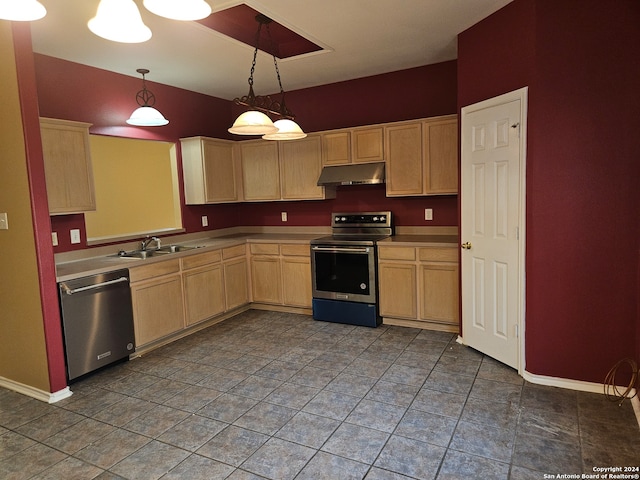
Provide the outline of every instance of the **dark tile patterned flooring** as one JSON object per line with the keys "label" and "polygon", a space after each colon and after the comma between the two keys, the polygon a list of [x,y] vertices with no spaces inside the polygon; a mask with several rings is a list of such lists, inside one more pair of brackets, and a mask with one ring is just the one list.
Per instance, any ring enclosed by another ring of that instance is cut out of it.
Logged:
{"label": "dark tile patterned flooring", "polygon": [[541,479],[548,475],[593,473],[593,467],[640,465],[640,432],[629,401],[620,406],[601,395],[534,385],[523,381],[514,370],[457,343],[453,334],[385,326],[375,329],[313,321],[309,316],[259,311],[250,311],[156,350],[147,355],[106,369],[71,386],[75,395],[51,405],[0,388],[0,479],[241,479],[396,479]]}

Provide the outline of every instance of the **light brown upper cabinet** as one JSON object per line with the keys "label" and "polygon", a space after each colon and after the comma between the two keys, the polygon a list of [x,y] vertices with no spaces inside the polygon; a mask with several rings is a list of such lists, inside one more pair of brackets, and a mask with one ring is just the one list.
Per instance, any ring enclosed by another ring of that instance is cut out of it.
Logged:
{"label": "light brown upper cabinet", "polygon": [[70,121],[46,118],[40,118],[40,123],[49,211],[51,215],[75,213],[96,210],[93,175],[91,161],[89,142],[89,130],[90,124]]}
{"label": "light brown upper cabinet", "polygon": [[373,127],[361,127],[350,129],[328,131],[322,133],[322,153],[323,165],[342,165],[352,163],[367,163],[384,161],[383,134],[383,126],[375,126]]}
{"label": "light brown upper cabinet", "polygon": [[343,131],[332,131],[322,133],[322,161],[323,165],[338,165],[351,163],[351,133],[348,129]]}
{"label": "light brown upper cabinet", "polygon": [[239,179],[240,173],[240,163],[238,159],[236,142],[202,137],[192,137],[179,140],[181,141],[185,196],[185,204],[201,204],[237,202],[241,200]]}
{"label": "light brown upper cabinet", "polygon": [[352,129],[352,163],[364,163],[384,161],[384,138],[382,125],[373,127],[364,127]]}
{"label": "light brown upper cabinet", "polygon": [[266,140],[253,140],[240,142],[241,159],[242,163],[243,195],[245,201],[298,200],[322,199],[335,197],[335,190],[317,186],[317,181],[320,175],[322,167],[322,143],[320,134],[313,134],[299,140],[277,142]]}
{"label": "light brown upper cabinet", "polygon": [[281,197],[288,200],[305,199],[324,199],[324,187],[318,186],[317,182],[322,169],[322,161],[321,152],[322,144],[320,135],[308,135],[306,138],[294,141],[288,141],[280,142],[280,151]]}
{"label": "light brown upper cabinet", "polygon": [[278,143],[275,141],[261,140],[250,140],[248,141],[242,141],[240,146],[241,152],[242,174],[244,199],[248,201],[280,200],[280,182],[278,148]]}
{"label": "light brown upper cabinet", "polygon": [[423,155],[424,159],[423,168],[424,194],[458,194],[458,123],[456,115],[449,116],[429,119],[422,122],[423,144]]}
{"label": "light brown upper cabinet", "polygon": [[387,196],[399,196],[453,194],[458,193],[458,128],[456,114],[415,121],[385,125],[386,190]]}

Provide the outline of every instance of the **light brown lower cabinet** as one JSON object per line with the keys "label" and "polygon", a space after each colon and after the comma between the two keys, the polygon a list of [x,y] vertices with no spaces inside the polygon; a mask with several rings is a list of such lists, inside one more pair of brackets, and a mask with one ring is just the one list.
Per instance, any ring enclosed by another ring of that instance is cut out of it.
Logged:
{"label": "light brown lower cabinet", "polygon": [[283,303],[287,305],[307,308],[311,308],[312,302],[311,266],[310,251],[309,245],[285,245],[281,245],[282,263],[283,293]]}
{"label": "light brown lower cabinet", "polygon": [[225,311],[225,295],[223,269],[221,262],[221,251],[215,251],[181,258],[183,272],[182,276],[184,295],[186,325],[189,326],[217,315]]}
{"label": "light brown lower cabinet", "polygon": [[311,308],[311,279],[310,248],[308,244],[251,243],[250,247],[251,261],[252,302],[286,306]]}
{"label": "light brown lower cabinet", "polygon": [[224,273],[226,310],[228,311],[246,304],[250,303],[249,286],[249,275],[247,258],[246,254],[247,250],[246,244],[242,244],[222,249],[222,254]]}
{"label": "light brown lower cabinet", "polygon": [[456,247],[426,246],[415,247],[399,246],[380,246],[378,251],[379,265],[379,281],[380,311],[386,323],[455,332],[459,332],[459,267]]}
{"label": "light brown lower cabinet", "polygon": [[175,259],[130,269],[132,303],[134,314],[134,328],[137,348],[177,332],[184,328],[184,311],[182,291],[182,281],[179,260]]}

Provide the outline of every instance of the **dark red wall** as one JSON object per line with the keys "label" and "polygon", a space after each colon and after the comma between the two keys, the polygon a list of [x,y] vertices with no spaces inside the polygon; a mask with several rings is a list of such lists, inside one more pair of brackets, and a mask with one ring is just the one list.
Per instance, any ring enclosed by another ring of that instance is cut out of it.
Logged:
{"label": "dark red wall", "polygon": [[621,358],[640,356],[639,282],[640,216],[638,138],[640,98],[637,87],[640,70],[637,53],[640,42],[640,3],[630,0],[569,2],[517,0],[459,36],[458,81],[458,103],[462,106],[529,85],[528,148],[527,152],[526,369],[530,373],[602,383],[608,370]]}
{"label": "dark red wall", "polygon": [[[168,126],[143,128],[126,126],[125,121],[135,107],[135,94],[142,86],[141,78],[131,77],[41,55],[35,55],[40,115],[92,123],[91,133],[126,137],[176,141],[180,138],[199,135],[242,140],[227,133],[227,129],[242,109],[231,102],[147,81],[148,87],[156,95],[156,106],[170,121]],[[432,65],[286,93],[287,105],[297,114],[297,119],[307,132],[449,114],[456,112],[456,61]],[[329,225],[331,212],[348,210],[392,210],[397,225],[438,226],[457,226],[457,196],[410,198],[386,198],[383,186],[339,187],[336,199],[323,201],[277,202],[205,206],[183,206],[183,223],[188,232],[202,231],[201,216],[208,215],[209,230],[242,225],[272,226],[276,225],[301,226]],[[85,231],[84,215],[52,216],[52,229],[58,232],[59,245],[55,249],[55,253],[84,248]],[[80,229],[82,244],[70,245],[69,229]],[[424,208],[433,208],[434,221],[424,221]],[[289,220],[285,225],[281,220],[281,211],[287,211]]]}

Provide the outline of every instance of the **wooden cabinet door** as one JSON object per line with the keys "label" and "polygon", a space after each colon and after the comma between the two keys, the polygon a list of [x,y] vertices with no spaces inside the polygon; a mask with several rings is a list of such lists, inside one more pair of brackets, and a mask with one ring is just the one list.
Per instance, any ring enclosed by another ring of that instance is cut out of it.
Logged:
{"label": "wooden cabinet door", "polygon": [[245,257],[241,257],[224,262],[223,266],[224,270],[224,277],[226,310],[231,310],[242,305],[246,305],[249,301],[247,261]]}
{"label": "wooden cabinet door", "polygon": [[41,118],[40,122],[43,153],[49,210],[51,214],[62,214],[96,210],[93,176],[90,156],[89,135],[89,124],[52,119]]}
{"label": "wooden cabinet door", "polygon": [[458,128],[457,115],[444,119],[423,122],[423,151],[424,159],[423,172],[424,194],[456,194],[458,190]]}
{"label": "wooden cabinet door", "polygon": [[323,165],[336,165],[347,164],[351,162],[351,135],[349,131],[338,131],[334,132],[322,133],[322,161]]}
{"label": "wooden cabinet door", "polygon": [[382,127],[367,127],[352,130],[352,163],[363,163],[384,161],[384,136]]}
{"label": "wooden cabinet door", "polygon": [[311,308],[312,304],[312,295],[311,264],[310,257],[282,257],[282,264],[283,288],[283,301],[285,305]]}
{"label": "wooden cabinet door", "polygon": [[140,347],[180,330],[184,327],[184,317],[181,278],[180,274],[174,274],[131,285],[132,299],[134,314],[134,327],[137,347]]}
{"label": "wooden cabinet door", "polygon": [[241,143],[241,156],[244,200],[249,201],[274,200],[279,200],[281,196],[278,149],[278,141],[246,141]]}
{"label": "wooden cabinet door", "polygon": [[224,141],[205,139],[202,144],[203,163],[204,171],[205,199],[206,203],[216,203],[238,201],[238,194],[233,143]]}
{"label": "wooden cabinet door", "polygon": [[458,285],[459,279],[457,263],[437,262],[429,262],[420,265],[421,288],[420,295],[420,319],[453,325],[456,329],[459,325],[459,304]]}
{"label": "wooden cabinet door", "polygon": [[280,149],[280,170],[281,176],[282,198],[291,200],[310,199],[323,199],[324,188],[316,184],[322,170],[321,139],[320,135],[310,135],[305,138],[294,141],[281,142]]}
{"label": "wooden cabinet door", "polygon": [[418,122],[385,127],[386,175],[386,196],[422,195],[423,191],[422,170],[422,124]]}
{"label": "wooden cabinet door", "polygon": [[207,319],[224,312],[225,308],[225,296],[222,265],[218,264],[183,272],[183,281],[185,308],[185,319],[188,326]]}
{"label": "wooden cabinet door", "polygon": [[280,257],[264,256],[251,256],[251,271],[253,302],[277,304],[282,304],[281,269]]}
{"label": "wooden cabinet door", "polygon": [[417,319],[417,285],[416,264],[392,263],[380,263],[378,272],[379,278],[380,312],[382,316],[396,317],[410,319]]}

